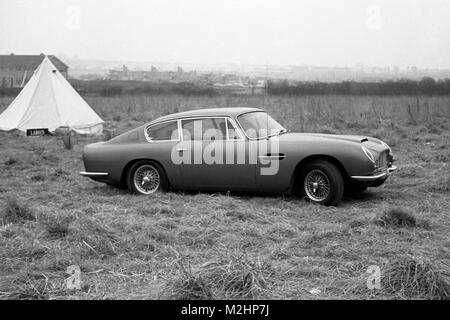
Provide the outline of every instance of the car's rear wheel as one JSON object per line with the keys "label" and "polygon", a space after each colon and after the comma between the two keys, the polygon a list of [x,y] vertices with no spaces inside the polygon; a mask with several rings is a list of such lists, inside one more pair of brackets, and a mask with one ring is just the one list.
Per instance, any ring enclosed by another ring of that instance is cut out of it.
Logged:
{"label": "car's rear wheel", "polygon": [[164,171],[161,166],[157,163],[152,161],[139,161],[131,166],[130,170],[128,172],[128,176],[127,183],[129,190],[135,193],[140,194],[147,195],[152,194],[158,191],[166,191],[168,186],[168,182]]}
{"label": "car's rear wheel", "polygon": [[331,206],[337,205],[341,201],[344,190],[344,181],[340,170],[333,164],[324,160],[317,160],[306,165],[303,171],[302,180],[303,194],[310,200],[316,203]]}

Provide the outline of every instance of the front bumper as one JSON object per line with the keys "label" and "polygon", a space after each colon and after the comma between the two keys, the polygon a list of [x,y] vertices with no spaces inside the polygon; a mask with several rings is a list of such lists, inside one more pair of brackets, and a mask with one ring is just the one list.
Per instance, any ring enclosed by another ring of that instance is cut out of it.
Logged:
{"label": "front bumper", "polygon": [[393,172],[398,168],[396,166],[392,166],[390,167],[389,167],[383,172],[376,174],[368,176],[351,176],[352,180],[358,181],[361,182],[373,182],[379,180],[384,180]]}

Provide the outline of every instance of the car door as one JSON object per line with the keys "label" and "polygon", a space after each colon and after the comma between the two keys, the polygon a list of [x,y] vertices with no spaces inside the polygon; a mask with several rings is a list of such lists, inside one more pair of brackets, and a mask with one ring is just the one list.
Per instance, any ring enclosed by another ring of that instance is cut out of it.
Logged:
{"label": "car door", "polygon": [[246,158],[247,153],[246,142],[243,137],[236,128],[235,124],[228,117],[205,117],[199,118],[181,119],[182,142],[177,149],[177,152],[182,153],[185,161],[179,165],[184,188],[189,189],[222,190],[249,190],[255,188],[255,165],[248,162]]}
{"label": "car door", "polygon": [[269,192],[281,192],[289,188],[293,166],[296,166],[293,162],[295,159],[289,156],[288,151],[283,142],[280,141],[279,137],[276,136],[265,139],[258,140],[258,162],[255,169],[256,181],[256,185],[259,190]]}

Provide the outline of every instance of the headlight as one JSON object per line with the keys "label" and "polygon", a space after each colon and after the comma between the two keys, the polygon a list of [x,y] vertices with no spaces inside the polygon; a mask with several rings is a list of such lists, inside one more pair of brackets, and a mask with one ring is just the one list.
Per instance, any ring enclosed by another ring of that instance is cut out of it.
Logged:
{"label": "headlight", "polygon": [[385,142],[381,141],[381,144],[386,147],[387,147],[390,153],[392,153],[392,151],[390,147],[389,148],[389,144],[388,146]]}
{"label": "headlight", "polygon": [[364,151],[365,154],[369,159],[372,163],[375,163],[375,159],[373,155],[370,150],[363,146],[361,146],[363,151]]}

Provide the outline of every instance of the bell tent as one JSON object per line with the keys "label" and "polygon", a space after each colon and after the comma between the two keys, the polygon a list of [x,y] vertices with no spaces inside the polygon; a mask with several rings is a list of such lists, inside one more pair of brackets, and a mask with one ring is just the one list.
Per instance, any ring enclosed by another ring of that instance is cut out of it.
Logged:
{"label": "bell tent", "polygon": [[74,89],[52,63],[48,57],[45,57],[28,82],[11,104],[0,116],[0,130],[5,130],[7,131],[15,129],[25,132],[30,129],[48,129],[49,132],[54,132],[57,127],[66,127],[80,134],[101,134],[103,130],[103,120],[100,118]]}

